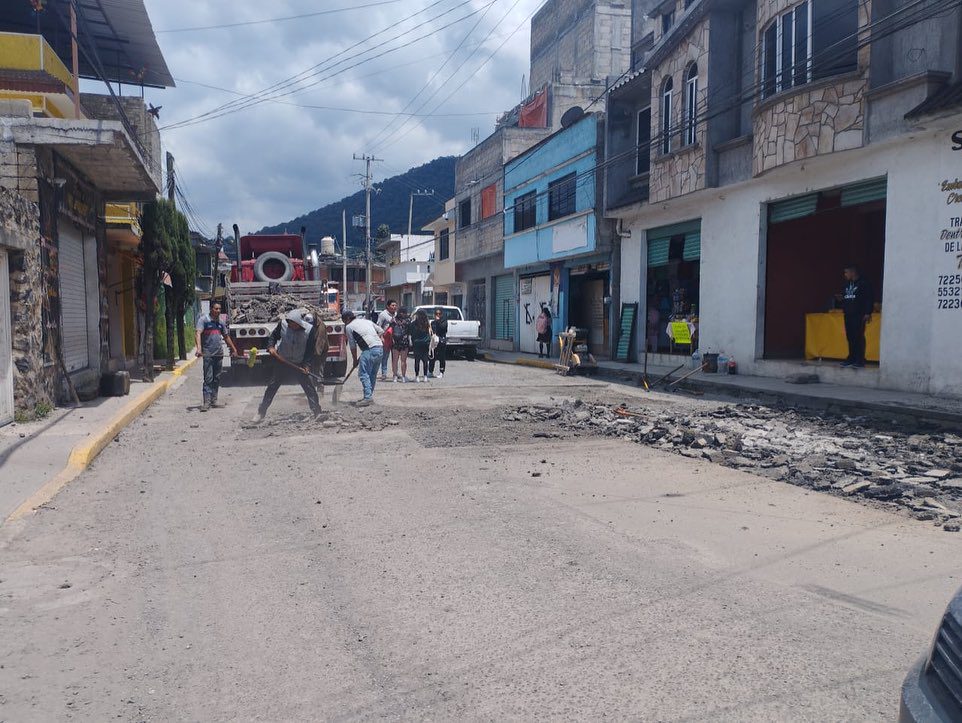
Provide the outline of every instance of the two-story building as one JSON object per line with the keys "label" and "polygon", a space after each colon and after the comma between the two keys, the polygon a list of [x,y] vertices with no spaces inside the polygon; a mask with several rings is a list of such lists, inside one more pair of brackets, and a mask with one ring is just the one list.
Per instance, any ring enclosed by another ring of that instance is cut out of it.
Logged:
{"label": "two-story building", "polygon": [[445,204],[444,213],[421,230],[432,232],[434,239],[434,265],[428,282],[433,294],[433,303],[439,305],[453,305],[463,309],[464,299],[463,286],[456,281],[456,271],[455,262],[457,227],[455,199],[451,198]]}
{"label": "two-story building", "polygon": [[601,216],[601,162],[604,137],[604,122],[599,114],[588,114],[508,162],[504,170],[504,268],[514,272],[510,296],[494,306],[493,340],[513,341],[513,348],[525,352],[538,353],[536,318],[546,306],[551,313],[555,333],[573,326],[588,329],[591,352],[601,358],[609,355],[612,302],[611,263],[612,240],[611,223]]}
{"label": "two-story building", "polygon": [[[958,223],[960,153],[960,10],[925,2],[909,12],[893,3],[848,0],[749,2],[718,0],[666,1],[653,12],[653,46],[634,73],[609,94],[606,211],[631,236],[622,243],[622,300],[638,302],[643,310],[637,352],[689,354],[693,347],[733,355],[744,372],[774,376],[815,368],[823,380],[936,393],[962,394],[962,314],[953,300],[960,293]],[[867,330],[869,369],[855,371],[837,367],[847,350],[840,315],[834,308],[844,266],[855,264],[876,289],[876,306]],[[687,321],[696,338],[692,346],[673,343],[670,321]]]}
{"label": "two-story building", "polygon": [[0,197],[0,215],[19,228],[4,235],[19,242],[10,246],[0,239],[4,287],[9,286],[10,317],[9,353],[0,349],[0,422],[11,418],[10,390],[16,407],[26,414],[65,397],[67,376],[83,396],[98,395],[102,374],[121,368],[132,354],[130,326],[136,295],[130,287],[137,218],[129,203],[151,199],[160,191],[159,137],[154,119],[141,98],[79,94],[79,78],[162,87],[174,85],[155,38],[142,0],[119,4],[96,1],[75,6],[78,39],[110,63],[92,63],[86,54],[73,55],[69,3],[48,2],[36,13],[29,3],[5,3],[0,9],[0,184],[7,192]]}
{"label": "two-story building", "polygon": [[432,303],[433,297],[428,282],[432,272],[434,252],[434,235],[413,234],[409,235],[393,234],[378,245],[378,250],[383,253],[387,264],[387,277],[383,294],[385,300],[396,300],[402,308],[410,310],[419,305]]}

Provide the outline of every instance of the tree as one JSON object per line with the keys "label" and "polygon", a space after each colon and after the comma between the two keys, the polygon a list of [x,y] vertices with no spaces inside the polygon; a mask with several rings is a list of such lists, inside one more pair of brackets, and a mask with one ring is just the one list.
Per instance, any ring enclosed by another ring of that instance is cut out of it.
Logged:
{"label": "tree", "polygon": [[390,227],[386,224],[381,224],[377,229],[375,233],[375,239],[381,241],[389,239],[391,235],[391,231]]}
{"label": "tree", "polygon": [[[169,310],[173,306],[172,312],[167,311],[169,320],[172,313],[176,316],[176,326],[179,357],[182,361],[187,359],[187,353],[184,320],[187,309],[193,302],[197,272],[195,251],[190,240],[189,226],[186,218],[181,212],[176,212],[173,257],[170,273],[172,284],[172,303],[167,305]],[[168,330],[168,339],[172,331]],[[172,356],[170,351],[167,356]]]}
{"label": "tree", "polygon": [[160,199],[154,199],[145,205],[142,214],[141,224],[143,233],[139,247],[143,263],[141,271],[141,288],[143,296],[145,322],[141,333],[146,335],[143,344],[144,353],[143,364],[145,381],[152,382],[154,378],[154,347],[153,334],[157,297],[162,285],[164,274],[169,272],[173,259],[174,218],[177,212],[172,202]]}

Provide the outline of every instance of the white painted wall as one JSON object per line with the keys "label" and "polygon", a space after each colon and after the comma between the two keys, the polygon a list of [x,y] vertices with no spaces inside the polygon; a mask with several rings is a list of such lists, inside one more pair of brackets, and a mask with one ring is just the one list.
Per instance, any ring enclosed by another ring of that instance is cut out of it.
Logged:
{"label": "white painted wall", "polygon": [[819,368],[824,380],[843,378],[850,383],[895,389],[962,396],[962,310],[937,310],[937,275],[954,273],[955,255],[946,253],[940,235],[943,228],[949,228],[951,215],[962,216],[962,202],[953,211],[940,189],[941,180],[962,178],[962,152],[951,151],[951,129],[924,132],[886,144],[815,159],[781,168],[741,185],[708,190],[670,203],[643,207],[639,215],[624,218],[633,238],[625,240],[622,251],[622,292],[624,301],[646,300],[644,265],[645,229],[700,218],[702,239],[700,307],[700,349],[734,354],[743,373],[780,376],[801,365],[760,360],[764,302],[764,205],[770,201],[883,176],[888,176],[881,366],[879,372],[849,372],[828,364]]}

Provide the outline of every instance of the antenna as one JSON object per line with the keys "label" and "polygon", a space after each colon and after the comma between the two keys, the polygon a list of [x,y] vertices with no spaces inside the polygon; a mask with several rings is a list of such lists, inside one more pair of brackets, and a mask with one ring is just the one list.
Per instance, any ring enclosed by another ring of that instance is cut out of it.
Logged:
{"label": "antenna", "polygon": [[475,127],[471,129],[471,138],[473,145],[477,146],[480,141],[480,127]]}

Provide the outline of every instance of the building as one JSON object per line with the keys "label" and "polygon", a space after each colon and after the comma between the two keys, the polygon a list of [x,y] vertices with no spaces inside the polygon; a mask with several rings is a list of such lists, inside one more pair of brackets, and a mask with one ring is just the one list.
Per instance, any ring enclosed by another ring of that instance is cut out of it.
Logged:
{"label": "building", "polygon": [[0,361],[0,423],[11,418],[10,398],[23,414],[65,398],[67,376],[84,398],[98,395],[102,374],[125,367],[136,343],[131,331],[137,297],[131,283],[137,224],[132,203],[154,198],[161,188],[159,135],[153,118],[141,98],[119,98],[112,87],[106,96],[79,93],[80,77],[165,88],[173,84],[141,0],[118,5],[99,1],[76,5],[78,33],[91,57],[110,58],[93,64],[85,53],[72,64],[69,2],[54,0],[36,14],[29,3],[5,3],[0,11],[0,188],[0,218],[4,218],[4,241],[0,245],[3,297],[10,299],[10,339],[0,338]]}
{"label": "building", "polygon": [[513,272],[510,284],[495,285],[492,347],[538,353],[535,322],[543,307],[550,309],[556,334],[572,326],[587,329],[591,353],[598,357],[608,358],[613,317],[611,260],[614,237],[611,224],[595,209],[601,209],[602,172],[599,168],[603,153],[604,123],[600,114],[589,114],[540,142],[507,163],[504,170],[504,268]]}
{"label": "building", "polygon": [[396,300],[402,308],[412,309],[420,305],[433,303],[433,290],[428,282],[432,272],[434,257],[434,236],[421,234],[409,235],[393,234],[378,244],[378,251],[383,252],[387,265],[387,278],[382,295],[385,301]]}
{"label": "building", "polygon": [[[732,354],[743,372],[768,376],[815,370],[824,381],[962,396],[962,314],[958,310],[961,222],[954,210],[962,198],[958,172],[962,135],[959,7],[946,10],[926,1],[909,17],[892,3],[753,1],[678,0],[657,7],[653,43],[638,69],[608,95],[606,211],[630,235],[621,246],[621,301],[641,305],[635,354],[670,363],[694,350]],[[876,308],[868,328],[870,368],[856,371],[838,368],[837,359],[847,352],[839,313],[831,314],[845,264],[857,263],[876,290]],[[694,344],[674,343],[671,321],[688,322]]]}
{"label": "building", "polygon": [[422,230],[431,232],[434,237],[434,263],[431,275],[427,281],[427,286],[431,289],[433,296],[431,303],[439,305],[452,305],[463,309],[464,299],[463,286],[456,281],[455,257],[457,232],[455,199],[446,201],[444,213],[437,219],[425,226]]}

